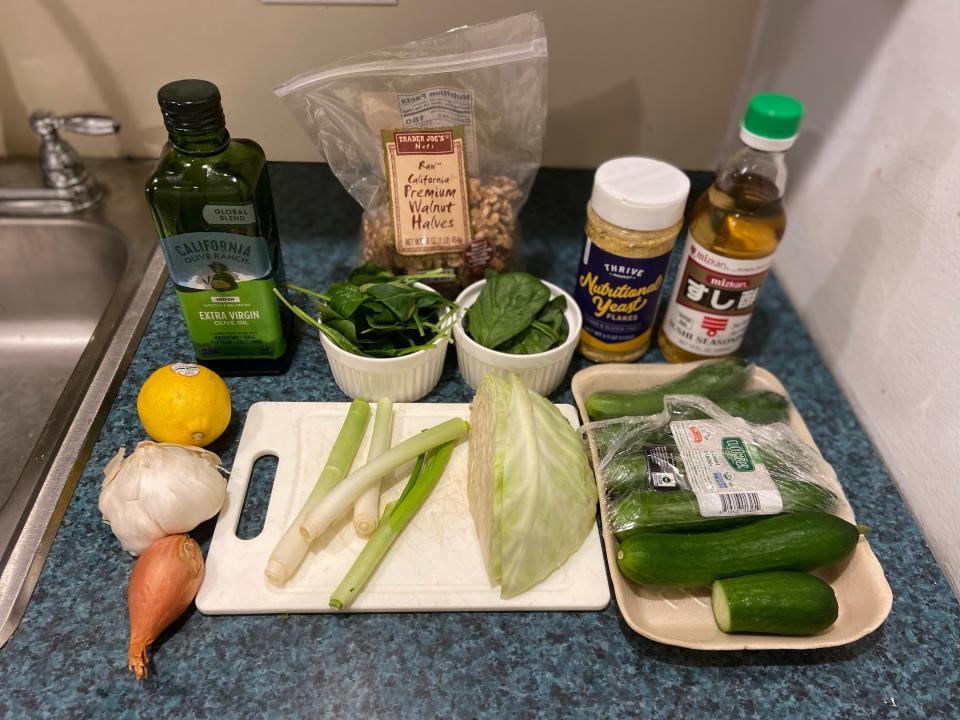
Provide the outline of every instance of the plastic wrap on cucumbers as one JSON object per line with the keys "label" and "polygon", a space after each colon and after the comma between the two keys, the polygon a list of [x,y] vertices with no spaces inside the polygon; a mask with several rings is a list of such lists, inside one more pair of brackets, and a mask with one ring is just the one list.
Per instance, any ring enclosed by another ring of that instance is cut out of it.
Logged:
{"label": "plastic wrap on cucumbers", "polygon": [[633,532],[689,532],[719,530],[756,520],[763,516],[802,511],[836,512],[840,500],[830,488],[830,468],[814,449],[804,444],[785,423],[758,425],[732,415],[701,395],[666,395],[662,412],[644,417],[623,417],[586,424],[580,431],[596,443],[601,494],[611,528],[621,540]]}

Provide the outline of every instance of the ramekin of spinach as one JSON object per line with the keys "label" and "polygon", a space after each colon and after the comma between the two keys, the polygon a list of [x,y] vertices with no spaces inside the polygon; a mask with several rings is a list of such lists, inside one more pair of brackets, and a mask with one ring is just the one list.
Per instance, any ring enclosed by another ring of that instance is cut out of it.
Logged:
{"label": "ramekin of spinach", "polygon": [[571,334],[565,314],[568,298],[562,293],[551,298],[551,290],[545,283],[529,273],[521,272],[498,273],[488,269],[484,283],[475,301],[467,309],[462,321],[463,328],[471,339],[486,348],[513,355],[529,355],[547,352],[562,345]]}
{"label": "ramekin of spinach", "polygon": [[452,331],[461,375],[471,387],[477,389],[489,373],[503,378],[512,373],[517,374],[531,390],[545,396],[552,394],[565,378],[577,344],[582,324],[581,312],[571,296],[560,288],[542,281],[527,273],[517,272],[500,274],[488,270],[486,279],[472,285],[463,291],[456,300],[463,310]]}
{"label": "ramekin of spinach", "polygon": [[357,356],[380,359],[397,358],[434,347],[438,337],[447,333],[451,313],[457,309],[456,304],[434,291],[417,283],[423,282],[443,282],[453,279],[454,274],[440,269],[414,274],[398,276],[372,262],[368,262],[349,273],[345,281],[333,283],[322,293],[288,283],[287,288],[311,296],[317,314],[316,318],[286,300],[280,293],[275,291],[279,299],[299,318],[317,329],[338,348]]}

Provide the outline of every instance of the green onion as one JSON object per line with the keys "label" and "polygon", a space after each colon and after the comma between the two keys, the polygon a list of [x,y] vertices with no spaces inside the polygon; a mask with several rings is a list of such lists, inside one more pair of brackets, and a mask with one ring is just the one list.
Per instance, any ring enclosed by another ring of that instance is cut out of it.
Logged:
{"label": "green onion", "polygon": [[321,474],[302,508],[271,554],[264,574],[271,583],[282,585],[292,576],[308,551],[310,542],[300,534],[299,527],[311,509],[319,503],[347,475],[364,436],[369,419],[370,407],[366,401],[353,400],[339,434],[334,443]]}
{"label": "green onion", "polygon": [[466,421],[458,418],[452,418],[403,441],[375,459],[354,471],[308,512],[299,526],[300,534],[307,540],[311,541],[320,535],[339,517],[344,514],[364,491],[399,466],[438,446],[465,436],[469,427]]}
{"label": "green onion", "polygon": [[419,457],[413,472],[400,497],[388,506],[380,523],[331,597],[329,603],[332,608],[339,610],[349,606],[366,584],[393,543],[423,504],[439,480],[451,456],[455,444],[452,440]]}
{"label": "green onion", "polygon": [[[363,536],[369,536],[377,527],[379,515],[380,495],[380,485],[379,481],[366,490],[357,500],[354,508],[353,525],[357,533]],[[368,463],[381,455],[390,448],[393,416],[392,401],[388,399],[382,399],[378,401],[370,445],[367,455]]]}

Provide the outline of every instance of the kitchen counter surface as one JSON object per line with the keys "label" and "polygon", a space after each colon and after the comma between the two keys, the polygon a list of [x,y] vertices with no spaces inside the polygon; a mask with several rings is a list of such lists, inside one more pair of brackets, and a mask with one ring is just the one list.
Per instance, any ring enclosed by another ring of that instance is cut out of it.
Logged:
{"label": "kitchen counter surface", "polygon": [[[319,615],[207,617],[192,609],[154,645],[150,678],[138,684],[126,668],[127,626],[125,591],[132,562],[100,519],[97,502],[103,467],[121,445],[131,449],[143,436],[134,405],[139,386],[156,366],[193,357],[172,289],[164,291],[69,506],[21,626],[0,654],[0,717],[368,717],[517,717],[956,718],[960,701],[960,608],[902,498],[775,279],[766,283],[743,353],[782,379],[827,459],[835,466],[859,520],[870,525],[870,541],[894,590],[893,614],[877,632],[848,646],[814,651],[706,653],[660,645],[635,634],[621,619],[614,600],[603,612],[565,613]],[[354,264],[359,210],[323,165],[277,164],[271,169],[288,277],[299,284],[320,288]],[[523,215],[525,265],[547,279],[571,290],[592,174],[585,171],[542,171]],[[300,324],[292,368],[282,377],[228,378],[235,414],[227,433],[212,446],[229,468],[246,409],[258,400],[342,401],[314,333]],[[451,350],[439,386],[424,401],[468,402],[473,394],[460,379]],[[266,482],[247,503],[262,508],[269,490]],[[194,532],[206,548],[213,522]],[[567,382],[552,399],[571,403]],[[694,173],[694,196],[710,176]],[[589,364],[577,357],[570,374]],[[644,361],[660,361],[655,350]]]}

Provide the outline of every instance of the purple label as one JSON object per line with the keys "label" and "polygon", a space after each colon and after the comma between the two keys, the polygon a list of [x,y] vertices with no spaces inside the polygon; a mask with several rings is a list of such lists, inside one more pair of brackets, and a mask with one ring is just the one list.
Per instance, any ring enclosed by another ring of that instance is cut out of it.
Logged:
{"label": "purple label", "polygon": [[660,256],[645,258],[628,258],[603,250],[586,237],[578,274],[575,299],[583,314],[583,325],[588,334],[606,343],[619,343],[632,340],[647,331],[652,325],[672,250]]}

